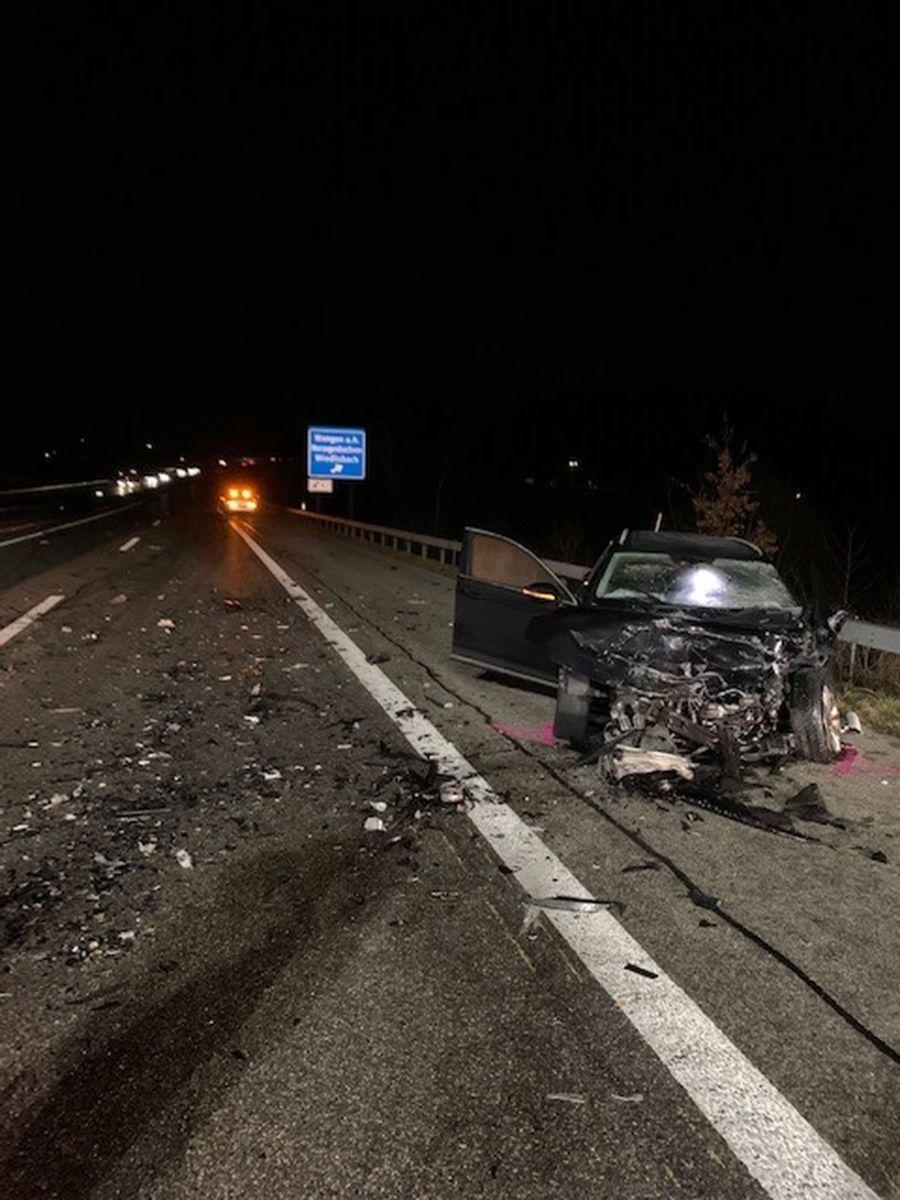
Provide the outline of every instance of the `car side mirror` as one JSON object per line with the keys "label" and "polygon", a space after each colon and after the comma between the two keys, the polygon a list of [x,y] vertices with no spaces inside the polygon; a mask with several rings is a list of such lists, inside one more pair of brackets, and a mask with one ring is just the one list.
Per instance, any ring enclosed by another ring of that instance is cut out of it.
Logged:
{"label": "car side mirror", "polygon": [[837,635],[850,614],[845,610],[841,609],[833,612],[826,617],[825,624],[833,636]]}
{"label": "car side mirror", "polygon": [[521,593],[530,599],[547,603],[561,603],[564,598],[564,594],[557,584],[552,582],[537,582],[529,585],[521,589]]}

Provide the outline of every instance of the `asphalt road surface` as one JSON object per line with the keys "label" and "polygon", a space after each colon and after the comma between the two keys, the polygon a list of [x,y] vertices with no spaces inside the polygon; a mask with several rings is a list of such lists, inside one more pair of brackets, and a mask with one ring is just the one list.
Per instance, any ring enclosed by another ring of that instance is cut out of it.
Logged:
{"label": "asphalt road surface", "polygon": [[[790,766],[765,781],[764,803],[774,808],[812,779],[842,827],[797,824],[813,841],[746,827],[715,814],[615,790],[550,736],[553,697],[481,673],[448,658],[454,581],[450,571],[318,532],[303,517],[279,512],[234,522],[188,504],[166,515],[143,504],[115,516],[0,548],[0,885],[3,1198],[298,1198],[618,1197],[622,1200],[900,1197],[900,926],[900,745],[865,732],[835,767]],[[613,906],[580,914],[526,905],[528,896],[591,895]],[[441,783],[461,779],[467,803],[441,803]]]}

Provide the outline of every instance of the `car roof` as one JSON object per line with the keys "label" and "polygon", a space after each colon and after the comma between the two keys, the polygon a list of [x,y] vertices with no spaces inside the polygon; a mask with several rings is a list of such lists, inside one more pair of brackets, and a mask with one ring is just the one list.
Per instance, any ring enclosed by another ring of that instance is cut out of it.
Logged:
{"label": "car roof", "polygon": [[676,555],[682,555],[689,558],[706,559],[726,558],[736,560],[763,560],[763,551],[749,541],[733,537],[716,537],[702,534],[671,531],[659,531],[624,530],[615,549]]}

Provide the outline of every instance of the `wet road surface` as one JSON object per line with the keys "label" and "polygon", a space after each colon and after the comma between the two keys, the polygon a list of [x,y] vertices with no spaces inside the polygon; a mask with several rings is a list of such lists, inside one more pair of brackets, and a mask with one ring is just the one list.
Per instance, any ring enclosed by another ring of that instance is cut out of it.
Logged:
{"label": "wet road surface", "polygon": [[[546,916],[528,920],[520,881],[464,814],[438,804],[424,764],[367,689],[229,523],[199,507],[161,515],[143,507],[36,544],[0,551],[0,628],[54,595],[64,598],[0,648],[2,1030],[4,1197],[491,1196],[756,1197],[822,1195],[784,1164],[784,1183],[763,1186],[748,1154],[779,1164],[781,1130],[760,1120],[758,1140],[742,1151],[709,1119]],[[858,757],[839,770],[797,765],[770,782],[774,805],[812,778],[847,830],[815,828],[810,845],[606,789],[594,771],[548,737],[553,697],[484,676],[448,659],[453,582],[450,572],[316,532],[292,514],[270,513],[241,525],[458,751],[592,893],[618,901],[622,926],[872,1195],[898,1194],[900,1072],[888,1049],[900,1043],[897,994],[900,747],[873,735],[858,740]],[[691,901],[684,878],[714,897],[754,938]],[[363,830],[376,815],[387,831]]]}

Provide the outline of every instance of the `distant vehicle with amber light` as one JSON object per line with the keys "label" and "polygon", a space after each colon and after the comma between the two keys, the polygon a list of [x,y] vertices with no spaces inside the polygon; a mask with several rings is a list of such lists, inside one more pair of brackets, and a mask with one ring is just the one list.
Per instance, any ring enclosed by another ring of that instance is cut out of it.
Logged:
{"label": "distant vehicle with amber light", "polygon": [[260,504],[258,492],[252,487],[245,485],[230,485],[222,494],[220,498],[220,506],[223,512],[227,513],[248,512],[258,512]]}

